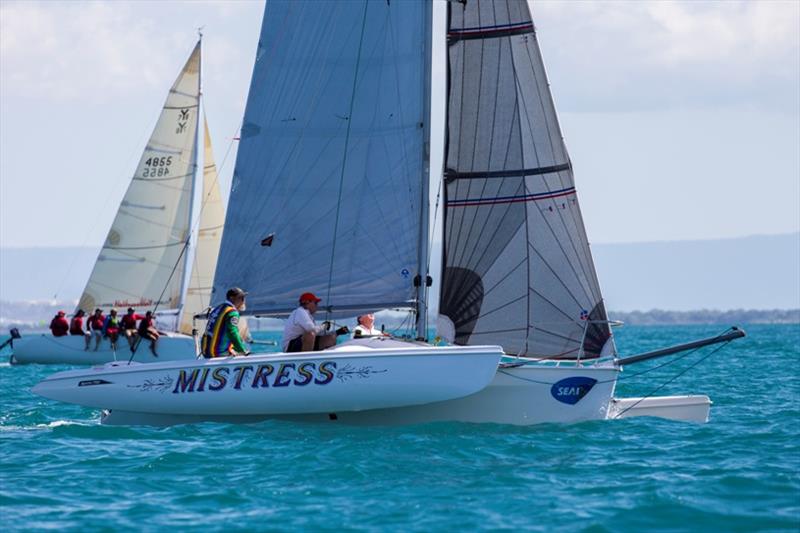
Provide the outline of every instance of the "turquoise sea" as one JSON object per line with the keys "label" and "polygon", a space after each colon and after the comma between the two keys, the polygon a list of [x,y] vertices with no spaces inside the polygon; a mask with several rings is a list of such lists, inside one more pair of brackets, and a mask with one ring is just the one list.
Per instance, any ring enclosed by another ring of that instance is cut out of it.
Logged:
{"label": "turquoise sea", "polygon": [[[756,325],[745,328],[750,336],[727,346],[660,390],[659,394],[706,393],[714,400],[710,423],[701,425],[645,418],[529,427],[451,423],[374,428],[270,422],[248,425],[207,424],[160,429],[140,427],[101,427],[96,411],[38,398],[28,391],[39,379],[64,367],[9,366],[7,353],[0,354],[0,519],[3,529],[132,530],[418,530],[522,529],[548,531],[800,531],[800,325]],[[719,333],[722,326],[624,327],[616,332],[619,351],[629,354]],[[637,377],[632,375],[664,363],[664,359],[629,367],[618,387],[618,396],[645,395],[710,353],[712,347]]]}

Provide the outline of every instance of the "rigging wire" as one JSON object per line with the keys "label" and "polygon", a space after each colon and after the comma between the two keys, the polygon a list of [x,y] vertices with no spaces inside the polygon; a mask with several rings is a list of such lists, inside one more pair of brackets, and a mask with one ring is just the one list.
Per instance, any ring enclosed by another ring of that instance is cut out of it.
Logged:
{"label": "rigging wire", "polygon": [[650,397],[666,386],[682,376],[719,351],[728,345],[733,340],[729,340],[716,348],[677,374],[654,389],[634,403],[619,413],[615,414],[614,419],[620,418],[623,414],[632,409],[646,399]]}
{"label": "rigging wire", "polygon": [[[188,248],[190,243],[190,233],[186,240],[185,244],[180,253],[178,259],[173,266],[168,279],[162,291],[157,300],[152,313],[155,318],[156,312],[167,289],[183,256]],[[142,338],[139,334],[131,351],[131,355],[128,361],[128,365],[132,362]]]}
{"label": "rigging wire", "polygon": [[[170,285],[176,271],[188,249],[190,244],[192,235],[197,232],[199,236],[199,227],[201,223],[203,210],[219,183],[220,172],[227,160],[235,140],[231,137],[225,155],[219,167],[215,167],[215,176],[207,194],[202,198],[197,217],[188,234],[185,242],[178,257],[173,265],[169,276],[164,285],[161,293],[154,306],[153,313],[154,318],[158,308],[167,289]],[[205,152],[205,132],[207,127],[206,112],[204,103],[201,99],[202,110],[204,119],[203,124],[203,149]],[[136,340],[131,351],[131,356],[128,361],[129,364],[133,359],[142,339],[139,335]],[[204,183],[206,161],[204,157],[203,167],[195,170],[195,181],[197,172],[201,172],[201,179]],[[198,167],[197,160],[195,160],[194,166]],[[200,121],[198,116],[198,128],[200,128]],[[179,329],[181,324],[176,324]],[[200,150],[199,144],[196,150]],[[196,266],[196,254],[194,260]]]}
{"label": "rigging wire", "polygon": [[[349,107],[347,127],[344,145],[341,175],[340,178],[334,227],[326,299],[326,301],[330,301],[334,262],[340,211],[347,157],[352,120],[356,91],[363,41],[366,25],[366,17],[368,6],[368,0],[364,0],[364,7],[362,19],[361,31],[354,73],[352,93]],[[326,312],[326,318],[331,313]]]}

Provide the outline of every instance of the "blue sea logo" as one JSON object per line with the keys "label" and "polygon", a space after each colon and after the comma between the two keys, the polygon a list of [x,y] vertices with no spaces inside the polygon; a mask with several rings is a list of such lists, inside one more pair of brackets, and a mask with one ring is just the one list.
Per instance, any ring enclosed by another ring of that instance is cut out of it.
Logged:
{"label": "blue sea logo", "polygon": [[556,382],[551,388],[551,395],[558,401],[571,405],[578,403],[593,387],[597,383],[596,379],[585,377],[570,377]]}

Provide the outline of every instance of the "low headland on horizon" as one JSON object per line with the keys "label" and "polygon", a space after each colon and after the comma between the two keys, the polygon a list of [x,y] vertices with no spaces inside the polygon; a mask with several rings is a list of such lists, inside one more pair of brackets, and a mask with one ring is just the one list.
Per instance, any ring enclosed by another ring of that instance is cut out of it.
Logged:
{"label": "low headland on horizon", "polygon": [[[728,239],[591,245],[599,279],[609,317],[630,325],[800,323],[800,232],[776,235],[758,235]],[[26,328],[45,328],[57,310],[73,311],[96,259],[98,247],[31,247],[27,248],[0,248],[0,333],[14,325]],[[402,322],[406,314],[388,312],[379,317],[389,327]],[[280,327],[275,319],[255,319],[254,328],[272,329]]]}

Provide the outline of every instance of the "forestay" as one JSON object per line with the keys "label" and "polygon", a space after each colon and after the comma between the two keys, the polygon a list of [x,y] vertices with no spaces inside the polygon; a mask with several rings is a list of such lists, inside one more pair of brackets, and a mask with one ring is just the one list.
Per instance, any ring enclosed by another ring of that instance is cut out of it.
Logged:
{"label": "forestay", "polygon": [[425,63],[429,49],[424,44],[431,5],[424,1],[394,1],[288,2],[267,2],[244,121],[213,294],[218,301],[230,286],[241,286],[249,291],[248,311],[258,314],[283,315],[295,308],[300,292],[311,291],[323,298],[322,306],[332,315],[352,314],[358,310],[413,306],[419,247],[426,245],[420,234],[420,219],[428,214],[420,195],[427,182],[425,175]]}
{"label": "forestay", "polygon": [[576,195],[571,164],[563,141],[527,3],[515,0],[448,3],[448,106],[445,175],[445,217],[443,274],[440,309],[459,344],[500,344],[509,353],[543,357],[576,357],[583,346],[586,356],[598,356],[610,335],[603,303]]}
{"label": "forestay", "polygon": [[195,170],[195,147],[200,89],[200,45],[199,41],[169,92],[167,99],[118,211],[78,305],[89,313],[96,307],[132,307],[142,309],[177,309],[181,303],[182,276],[189,233],[192,183]]}
{"label": "forestay", "polygon": [[[225,213],[220,191],[217,170],[214,159],[210,135],[205,116],[203,121],[204,135],[203,185],[200,203],[200,216],[197,240],[188,287],[184,303],[185,309],[181,316],[180,332],[191,334],[194,325],[193,316],[203,311],[210,305],[210,301],[214,272],[215,272],[222,236]],[[203,321],[198,324],[198,330],[202,330]]]}

